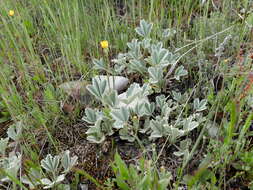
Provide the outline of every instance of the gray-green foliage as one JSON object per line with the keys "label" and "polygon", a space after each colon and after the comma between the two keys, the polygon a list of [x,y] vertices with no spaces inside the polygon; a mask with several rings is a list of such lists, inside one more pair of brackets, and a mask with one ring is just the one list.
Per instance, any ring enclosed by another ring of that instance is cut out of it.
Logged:
{"label": "gray-green foliage", "polygon": [[[167,76],[166,74],[170,68],[170,66],[177,64],[179,57],[178,55],[171,52],[167,49],[163,47],[163,43],[157,41],[150,38],[150,34],[152,30],[153,25],[143,20],[140,21],[140,26],[136,28],[136,32],[141,38],[141,40],[137,39],[133,39],[131,42],[127,43],[129,49],[127,53],[120,53],[117,58],[112,60],[116,64],[115,68],[115,72],[121,73],[124,68],[129,73],[138,73],[142,75],[144,79],[148,79],[150,84],[157,87],[157,90],[160,91],[166,85],[166,81],[174,78],[180,81],[180,77],[187,75],[187,72],[182,65],[175,70],[174,76],[172,75]],[[170,35],[170,30],[166,28],[164,36],[165,37]]]}
{"label": "gray-green foliage", "polygon": [[[45,189],[49,189],[54,187],[58,187],[63,181],[65,178],[66,174],[70,172],[70,171],[77,162],[77,156],[73,156],[73,157],[70,156],[70,152],[68,150],[61,154],[62,155],[53,156],[49,154],[42,160],[41,161],[41,168],[43,168],[45,172],[44,173],[40,170],[34,168],[30,168],[28,175],[22,176],[22,181],[23,183],[28,184],[31,189],[35,188],[38,185],[42,185],[44,190]],[[64,184],[67,189],[68,187],[69,189],[68,184]]]}
{"label": "gray-green foliage", "polygon": [[0,167],[3,171],[4,169],[4,174],[1,170],[0,175],[0,181],[3,182],[7,181],[11,181],[11,178],[8,177],[16,178],[18,174],[18,172],[21,166],[21,159],[22,157],[20,153],[13,153],[6,157],[2,157],[0,160]]}
{"label": "gray-green foliage", "polygon": [[21,138],[22,134],[22,122],[17,122],[17,123],[10,126],[7,131],[8,137],[15,141],[17,141]]}
{"label": "gray-green foliage", "polygon": [[[100,143],[104,141],[106,136],[111,135],[117,130],[119,130],[120,136],[121,138],[126,140],[133,141],[135,136],[137,132],[136,126],[131,121],[132,116],[136,115],[149,115],[153,112],[154,108],[154,103],[150,104],[147,97],[151,92],[151,88],[147,83],[141,87],[138,83],[133,83],[124,94],[118,95],[116,91],[107,87],[108,83],[104,81],[99,80],[98,83],[92,83],[88,88],[88,90],[93,89],[90,91],[96,92],[103,88],[107,90],[99,95],[95,95],[98,100],[100,100],[104,107],[104,110],[97,110],[89,108],[85,109],[85,115],[83,118],[83,120],[90,124],[88,131],[85,133],[88,135],[87,139],[92,142],[96,143]],[[104,88],[104,84],[106,85]],[[99,94],[95,93],[93,94]]]}
{"label": "gray-green foliage", "polygon": [[[166,98],[164,95],[157,96],[155,102],[150,102],[148,96],[156,92],[163,92],[163,89],[166,84],[166,78],[165,71],[168,71],[169,67],[176,64],[178,60],[178,55],[175,55],[164,48],[162,42],[153,42],[150,36],[152,25],[142,20],[139,27],[136,28],[136,32],[141,36],[142,40],[134,39],[127,44],[129,51],[125,54],[120,53],[117,59],[112,60],[116,64],[111,73],[116,73],[125,69],[129,73],[138,73],[148,80],[142,86],[137,83],[132,83],[124,93],[118,95],[117,91],[110,87],[106,79],[102,78],[94,77],[91,84],[87,86],[88,91],[96,97],[102,104],[102,109],[96,109],[86,108],[83,120],[88,123],[87,139],[91,142],[96,143],[100,143],[104,141],[106,137],[111,135],[118,131],[121,139],[131,141],[135,141],[139,133],[143,133],[147,135],[151,141],[163,137],[169,137],[170,143],[175,143],[178,138],[186,135],[200,125],[203,120],[202,116],[200,112],[206,109],[207,100],[203,100],[195,99],[193,105],[191,106],[194,113],[184,116],[179,112],[183,109],[186,102],[187,96],[173,91],[171,95],[173,95]],[[174,79],[179,80],[188,73],[181,64],[175,71],[174,76],[169,76],[169,79]],[[104,61],[102,59],[93,61],[96,69],[105,70]],[[140,125],[140,121],[144,121],[144,125]]]}
{"label": "gray-green foliage", "polygon": [[0,181],[10,182],[12,178],[17,178],[18,173],[21,167],[21,163],[22,155],[20,152],[16,152],[15,149],[11,151],[7,155],[7,149],[10,143],[10,140],[13,140],[12,146],[14,145],[16,148],[19,144],[19,141],[22,135],[22,122],[18,122],[15,124],[13,124],[8,128],[7,133],[8,137],[0,139],[0,168],[4,171],[0,171]]}
{"label": "gray-green foliage", "polygon": [[9,137],[5,137],[7,138],[1,138],[0,141],[0,154],[4,156],[5,154],[6,149],[9,141]]}
{"label": "gray-green foliage", "polygon": [[[22,166],[22,154],[16,151],[16,149],[19,145],[20,140],[22,136],[22,128],[23,126],[21,121],[17,122],[17,123],[10,126],[7,131],[8,137],[0,139],[0,169],[1,167],[0,176],[0,182],[13,182],[13,179],[20,177],[22,183],[28,184],[30,189],[35,189],[38,185],[43,187],[43,189],[49,189],[53,187],[65,187],[62,189],[68,189],[67,184],[61,184],[65,178],[66,174],[70,172],[70,171],[77,162],[77,156],[71,157],[68,150],[61,154],[57,156],[53,156],[49,154],[41,161],[41,168],[36,167],[36,168],[30,167],[27,175],[21,176],[18,175],[20,170]],[[10,144],[16,146],[7,156],[6,150]],[[10,140],[15,141],[10,143]]]}

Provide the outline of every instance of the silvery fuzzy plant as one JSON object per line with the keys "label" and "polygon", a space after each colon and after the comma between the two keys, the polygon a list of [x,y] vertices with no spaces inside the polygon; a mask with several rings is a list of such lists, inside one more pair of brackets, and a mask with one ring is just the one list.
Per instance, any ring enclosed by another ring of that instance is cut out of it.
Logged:
{"label": "silvery fuzzy plant", "polygon": [[[124,68],[129,73],[140,73],[145,80],[146,78],[151,85],[156,88],[154,89],[159,92],[165,89],[167,81],[173,79],[180,80],[180,77],[187,75],[187,71],[185,70],[183,64],[177,68],[176,67],[179,60],[179,55],[171,52],[167,49],[163,47],[163,43],[158,41],[158,42],[150,38],[151,33],[153,25],[143,20],[140,21],[140,26],[135,29],[135,30],[141,39],[133,39],[131,42],[127,43],[129,50],[127,53],[123,53],[119,54],[117,58],[112,61],[116,64],[115,68],[116,72],[121,72]],[[164,39],[168,38],[171,34],[173,30],[169,29],[165,29],[162,35],[163,40]],[[170,74],[175,70],[174,75]]]}
{"label": "silvery fuzzy plant", "polygon": [[[189,110],[193,110],[193,114],[183,117],[180,113],[184,105],[184,96],[176,92],[172,92],[171,97],[166,97],[162,93],[166,83],[167,77],[179,80],[188,73],[182,65],[174,69],[178,61],[178,55],[175,55],[164,48],[161,42],[152,43],[152,39],[149,38],[152,27],[152,25],[141,19],[140,26],[136,28],[136,32],[141,36],[142,41],[135,39],[131,42],[127,44],[129,49],[127,53],[119,54],[117,59],[111,60],[116,64],[108,74],[117,73],[121,73],[124,69],[129,73],[138,73],[143,76],[146,82],[142,85],[135,83],[131,84],[124,94],[119,94],[115,89],[110,87],[105,79],[99,79],[99,77],[92,78],[92,84],[87,86],[87,90],[99,100],[102,104],[101,109],[96,109],[86,108],[83,120],[88,123],[87,139],[91,142],[96,143],[101,143],[109,136],[118,131],[121,139],[132,142],[138,139],[138,133],[146,134],[151,141],[164,137],[168,137],[170,143],[175,143],[181,137],[186,135],[191,131],[199,126],[204,119],[201,112],[205,110],[207,102],[206,100],[195,99]],[[108,68],[102,59],[98,60],[96,58],[93,62],[96,69],[107,71]],[[156,97],[156,102],[150,102],[148,98],[154,91],[162,94]],[[172,73],[174,71],[174,76],[165,74],[168,70]]]}
{"label": "silvery fuzzy plant", "polygon": [[22,176],[21,180],[24,184],[28,184],[30,189],[34,189],[38,186],[43,186],[43,189],[53,189],[51,188],[60,189],[70,189],[70,186],[67,184],[62,184],[65,179],[66,174],[70,172],[73,167],[77,164],[77,156],[70,157],[70,151],[66,150],[66,151],[59,155],[53,156],[49,154],[42,160],[41,161],[41,166],[44,170],[44,172],[39,168],[30,168],[29,173],[26,175]]}
{"label": "silvery fuzzy plant", "polygon": [[[136,83],[131,84],[125,93],[118,95],[117,91],[109,88],[106,79],[100,80],[97,78],[93,78],[92,84],[87,86],[88,91],[96,97],[102,104],[102,109],[96,109],[86,108],[83,120],[87,122],[89,127],[88,131],[86,132],[88,136],[87,139],[94,143],[102,143],[106,137],[111,135],[118,131],[121,139],[132,142],[136,140],[138,133],[143,133],[149,136],[150,141],[158,138],[169,137],[169,142],[174,143],[181,137],[186,135],[204,121],[201,112],[205,110],[206,108],[207,101],[196,98],[192,106],[193,114],[186,117],[179,117],[175,118],[175,113],[180,116],[180,112],[183,108],[185,96],[178,93],[174,92],[172,98],[167,98],[163,95],[157,96],[155,102],[150,102],[147,96],[153,93],[152,87],[148,83],[141,86]],[[145,121],[143,125],[140,125],[141,120]]]}
{"label": "silvery fuzzy plant", "polygon": [[[67,185],[61,184],[65,178],[66,175],[72,168],[77,162],[77,156],[71,157],[68,150],[60,155],[52,157],[50,154],[46,156],[46,158],[41,161],[41,166],[45,171],[43,174],[42,169],[34,168],[30,168],[28,174],[21,177],[21,183],[28,184],[30,189],[35,189],[38,185],[43,186],[44,189],[49,189],[55,187],[59,189],[70,189]],[[19,143],[22,137],[22,122],[17,122],[9,127],[7,133],[8,137],[0,139],[0,182],[12,182],[12,179],[16,179],[21,168],[22,164],[22,154],[15,150]],[[15,148],[7,155],[6,149],[11,146]],[[10,142],[11,139],[14,142]],[[12,184],[15,185],[15,183]]]}
{"label": "silvery fuzzy plant", "polygon": [[[20,140],[22,136],[22,122],[17,122],[9,127],[7,131],[7,133],[8,137],[0,139],[0,169],[1,167],[0,176],[0,182],[11,182],[12,177],[13,178],[17,178],[18,174],[19,171],[21,167],[21,163],[22,155],[18,152],[15,150],[18,145]],[[14,147],[12,151],[7,154],[7,148],[11,146],[12,147]],[[11,139],[14,142],[10,142]]]}
{"label": "silvery fuzzy plant", "polygon": [[[106,71],[111,74],[114,73],[122,73],[125,69],[127,73],[138,73],[151,84],[155,90],[159,92],[165,89],[167,82],[172,79],[180,80],[181,77],[187,75],[187,71],[185,70],[183,65],[176,68],[176,66],[179,60],[179,55],[174,54],[167,49],[163,47],[163,43],[152,40],[150,37],[153,25],[143,20],[140,21],[140,26],[135,29],[135,30],[142,40],[137,39],[133,39],[131,42],[127,43],[129,50],[127,53],[120,53],[117,58],[112,60],[115,64],[114,68],[111,68],[111,71],[108,71],[106,63],[101,59],[100,60],[94,59],[93,62],[95,64],[95,68]],[[170,29],[165,29],[162,34],[162,38],[165,39],[175,33],[175,31]],[[173,71],[175,73],[172,75]]]}
{"label": "silvery fuzzy plant", "polygon": [[85,115],[83,118],[83,120],[90,124],[88,131],[86,132],[88,136],[88,140],[95,143],[100,143],[104,141],[106,136],[112,135],[115,131],[119,131],[120,137],[125,140],[132,142],[134,141],[138,131],[138,125],[139,127],[137,116],[133,117],[137,113],[141,115],[152,115],[154,108],[154,103],[149,103],[147,96],[151,94],[152,90],[149,84],[145,84],[141,87],[138,83],[132,83],[125,93],[118,95],[117,91],[109,87],[109,86],[105,79],[92,78],[92,84],[87,86],[88,91],[98,99],[103,105],[103,109],[99,110],[88,108],[85,111]]}

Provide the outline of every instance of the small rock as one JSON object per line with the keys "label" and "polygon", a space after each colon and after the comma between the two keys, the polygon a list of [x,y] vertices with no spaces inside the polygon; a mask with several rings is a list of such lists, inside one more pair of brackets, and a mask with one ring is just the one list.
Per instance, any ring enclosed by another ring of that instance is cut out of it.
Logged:
{"label": "small rock", "polygon": [[[89,83],[86,81],[69,81],[71,82],[66,82],[58,86],[61,88],[61,89],[74,99],[79,100],[84,104],[89,104],[94,98],[89,92],[86,88],[86,87]],[[99,75],[94,77],[97,78],[101,80],[106,80],[108,84],[108,80],[109,78],[109,83],[107,91],[109,88],[109,86],[112,87],[115,85],[115,89],[119,92],[121,92],[126,89],[129,81],[127,78],[120,76],[111,76]]]}
{"label": "small rock", "polygon": [[129,81],[130,80],[126,78],[121,76],[109,76],[103,75],[99,75],[94,77],[101,80],[106,80],[108,85],[108,78],[109,80],[109,84],[108,86],[112,88],[113,86],[114,85],[115,85],[115,89],[119,92],[120,92],[126,89]]}
{"label": "small rock", "polygon": [[90,103],[92,99],[92,95],[90,94],[86,88],[86,87],[88,84],[88,82],[86,81],[69,81],[71,82],[66,82],[60,85],[59,84],[59,89],[60,88],[70,96],[75,99],[82,101],[80,102],[84,104],[88,104]]}
{"label": "small rock", "polygon": [[69,81],[71,82],[66,82],[60,85],[59,84],[59,88],[63,89],[68,95],[75,97],[80,95],[80,92],[81,90],[86,91],[86,85],[89,83],[86,81]]}
{"label": "small rock", "polygon": [[64,111],[66,113],[72,113],[74,111],[75,107],[74,105],[66,103],[63,103],[63,105],[61,105],[62,111]]}

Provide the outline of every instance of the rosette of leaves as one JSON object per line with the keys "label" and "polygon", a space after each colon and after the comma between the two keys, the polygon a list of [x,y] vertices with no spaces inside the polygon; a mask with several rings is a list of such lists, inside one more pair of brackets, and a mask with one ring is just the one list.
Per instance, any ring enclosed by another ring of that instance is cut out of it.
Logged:
{"label": "rosette of leaves", "polygon": [[[183,64],[176,69],[176,65],[179,60],[179,55],[174,54],[167,49],[163,47],[162,42],[157,42],[151,39],[150,36],[152,29],[152,24],[145,21],[146,20],[140,20],[140,26],[135,29],[135,30],[142,40],[134,39],[127,44],[128,48],[128,52],[119,54],[117,58],[112,60],[116,64],[114,68],[114,72],[120,73],[125,69],[129,73],[138,73],[146,80],[159,92],[164,88],[168,79],[173,79],[180,80],[181,77],[185,76],[188,72],[185,70]],[[168,75],[168,71],[173,72],[174,68],[175,68],[174,76]],[[168,34],[169,29],[166,29]]]}

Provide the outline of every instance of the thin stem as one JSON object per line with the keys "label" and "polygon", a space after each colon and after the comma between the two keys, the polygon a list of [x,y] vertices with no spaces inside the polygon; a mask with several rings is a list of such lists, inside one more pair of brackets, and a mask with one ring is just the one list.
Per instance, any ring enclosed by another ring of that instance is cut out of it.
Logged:
{"label": "thin stem", "polygon": [[182,57],[183,57],[197,47],[199,46],[197,45],[199,45],[205,41],[206,41],[215,37],[218,35],[219,35],[229,30],[234,27],[234,26],[235,25],[231,26],[222,31],[212,35],[204,39],[203,39],[196,41],[195,41],[184,46],[176,50],[175,53],[183,49],[184,48],[185,48],[194,44],[198,44],[196,45],[190,49],[180,56],[172,66],[167,74],[166,74],[165,78],[168,78],[174,70],[177,65],[177,64]]}

